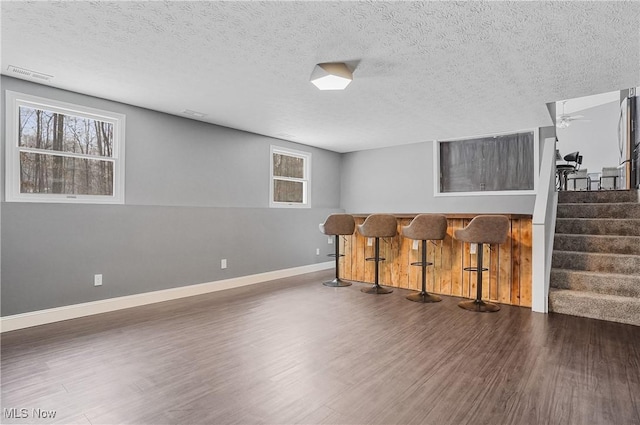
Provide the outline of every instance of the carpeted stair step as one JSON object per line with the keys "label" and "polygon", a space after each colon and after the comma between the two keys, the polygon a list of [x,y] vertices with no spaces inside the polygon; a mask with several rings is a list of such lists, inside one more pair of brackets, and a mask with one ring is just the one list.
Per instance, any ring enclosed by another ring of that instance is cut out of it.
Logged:
{"label": "carpeted stair step", "polygon": [[558,192],[558,203],[620,203],[627,202],[636,203],[640,202],[638,190],[623,190],[601,191],[562,191]]}
{"label": "carpeted stair step", "polygon": [[598,252],[604,253],[621,254],[640,255],[640,236],[591,235],[579,234],[562,234],[556,233],[554,239],[554,250],[561,251]]}
{"label": "carpeted stair step", "polygon": [[640,275],[640,256],[636,255],[611,254],[605,253],[591,253],[572,251],[554,251],[552,255],[552,268],[556,268],[620,274]]}
{"label": "carpeted stair step", "polygon": [[640,219],[630,219],[626,218],[622,219],[606,218],[607,219],[587,218],[558,218],[556,221],[556,233],[569,234],[611,235],[630,236],[640,236]]}
{"label": "carpeted stair step", "polygon": [[640,298],[640,275],[632,275],[604,273],[585,271],[561,269],[551,269],[550,286],[553,288],[564,289],[568,289],[576,291],[586,291],[596,293],[622,296]]}
{"label": "carpeted stair step", "polygon": [[587,291],[576,291],[564,289],[550,288],[549,297],[549,312],[558,313],[623,323],[640,326],[640,298],[629,297],[625,297],[614,295],[601,294]]}
{"label": "carpeted stair step", "polygon": [[637,190],[621,190],[617,191],[563,191],[559,193],[549,296],[549,312],[559,313],[630,324],[640,326],[640,204]]}
{"label": "carpeted stair step", "polygon": [[557,218],[640,218],[640,203],[566,203],[562,204],[558,204],[557,214]]}

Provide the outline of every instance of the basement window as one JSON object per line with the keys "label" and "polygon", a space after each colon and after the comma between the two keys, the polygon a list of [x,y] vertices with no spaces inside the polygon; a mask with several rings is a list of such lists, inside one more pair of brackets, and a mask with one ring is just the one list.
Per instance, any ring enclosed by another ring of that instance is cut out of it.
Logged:
{"label": "basement window", "polygon": [[309,193],[310,179],[311,153],[298,151],[275,146],[271,146],[271,166],[270,207],[310,207]]}
{"label": "basement window", "polygon": [[110,203],[124,204],[124,137],[125,115],[23,94],[6,91],[6,200],[10,202]]}
{"label": "basement window", "polygon": [[434,192],[436,196],[485,195],[499,195],[532,194],[537,186],[537,169],[539,151],[537,130],[528,130],[515,133],[491,135],[464,139],[434,142],[434,163],[436,186]]}

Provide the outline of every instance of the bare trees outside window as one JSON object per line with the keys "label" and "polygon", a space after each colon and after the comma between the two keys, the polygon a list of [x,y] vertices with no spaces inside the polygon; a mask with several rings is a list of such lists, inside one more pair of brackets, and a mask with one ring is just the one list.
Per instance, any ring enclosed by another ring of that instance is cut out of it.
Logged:
{"label": "bare trees outside window", "polygon": [[7,156],[7,195],[12,200],[67,202],[77,200],[88,202],[122,202],[123,138],[123,116],[118,117],[113,114],[102,115],[94,112],[104,112],[61,103],[8,92],[7,118],[8,128],[7,143],[11,143]]}
{"label": "bare trees outside window", "polygon": [[271,152],[272,163],[271,164],[272,175],[271,206],[308,206],[308,188],[310,161],[310,153],[300,152],[274,147],[272,147]]}
{"label": "bare trees outside window", "polygon": [[[20,163],[20,183],[21,193],[45,193],[68,194],[109,195],[113,194],[113,163],[111,159],[113,146],[113,124],[86,118],[26,107],[19,107],[19,146],[39,150],[50,151],[45,153],[21,152]],[[64,153],[78,153],[84,156],[100,157],[100,159],[83,158],[64,156]]]}

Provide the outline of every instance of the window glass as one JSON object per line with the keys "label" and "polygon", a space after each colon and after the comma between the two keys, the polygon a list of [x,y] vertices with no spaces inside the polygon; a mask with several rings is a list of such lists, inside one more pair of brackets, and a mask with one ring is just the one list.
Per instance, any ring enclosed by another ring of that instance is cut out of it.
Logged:
{"label": "window glass", "polygon": [[534,190],[535,164],[535,141],[534,132],[524,132],[512,134],[493,136],[455,141],[440,142],[439,148],[440,188],[440,193],[455,192],[510,191],[519,190]]}
{"label": "window glass", "polygon": [[274,182],[274,202],[289,202],[302,203],[304,200],[304,183],[295,181],[291,181],[281,180],[276,179]]}
{"label": "window glass", "polygon": [[304,178],[304,167],[305,159],[301,157],[297,157],[276,153],[273,156],[274,176],[298,178]]}

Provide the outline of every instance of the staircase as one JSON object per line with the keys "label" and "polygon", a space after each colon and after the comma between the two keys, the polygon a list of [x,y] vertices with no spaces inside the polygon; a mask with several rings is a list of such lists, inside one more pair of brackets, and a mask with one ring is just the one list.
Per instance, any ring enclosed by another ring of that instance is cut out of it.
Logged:
{"label": "staircase", "polygon": [[549,295],[549,312],[559,313],[630,324],[640,326],[640,209],[639,194],[637,190],[625,191],[564,191],[559,193],[557,217]]}

